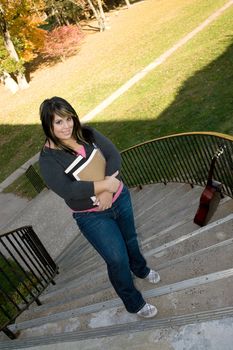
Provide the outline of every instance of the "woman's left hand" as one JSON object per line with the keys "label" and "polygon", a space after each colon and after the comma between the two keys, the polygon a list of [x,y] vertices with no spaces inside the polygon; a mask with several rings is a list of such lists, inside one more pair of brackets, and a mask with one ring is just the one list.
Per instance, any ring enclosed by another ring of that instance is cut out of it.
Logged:
{"label": "woman's left hand", "polygon": [[105,192],[100,193],[97,198],[98,206],[100,211],[105,210],[111,208],[112,204],[112,202],[113,194],[109,192],[105,191]]}

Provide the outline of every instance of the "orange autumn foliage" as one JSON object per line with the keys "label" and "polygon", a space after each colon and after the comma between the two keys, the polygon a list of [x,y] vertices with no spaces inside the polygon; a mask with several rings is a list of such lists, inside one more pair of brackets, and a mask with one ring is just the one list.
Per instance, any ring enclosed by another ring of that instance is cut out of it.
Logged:
{"label": "orange autumn foliage", "polygon": [[37,56],[37,51],[43,46],[46,32],[38,27],[44,23],[43,17],[44,1],[42,0],[1,0],[1,4],[3,8],[4,12],[4,16],[13,42],[19,57],[25,61],[29,61]]}

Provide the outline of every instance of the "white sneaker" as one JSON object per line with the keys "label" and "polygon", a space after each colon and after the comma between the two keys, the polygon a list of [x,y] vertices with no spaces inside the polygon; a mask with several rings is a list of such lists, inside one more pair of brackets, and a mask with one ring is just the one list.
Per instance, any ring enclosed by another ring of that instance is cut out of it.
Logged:
{"label": "white sneaker", "polygon": [[156,307],[150,304],[146,303],[144,307],[140,310],[137,313],[138,316],[145,318],[151,318],[155,316],[156,316],[156,315],[158,311]]}
{"label": "white sneaker", "polygon": [[149,274],[146,277],[146,278],[150,283],[154,283],[154,284],[159,282],[160,281],[160,277],[159,273],[151,269],[150,270]]}

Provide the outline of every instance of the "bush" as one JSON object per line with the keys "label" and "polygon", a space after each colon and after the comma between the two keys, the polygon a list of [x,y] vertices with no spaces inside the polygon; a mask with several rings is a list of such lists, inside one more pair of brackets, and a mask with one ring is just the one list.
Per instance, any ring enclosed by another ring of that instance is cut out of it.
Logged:
{"label": "bush", "polygon": [[78,26],[74,25],[70,25],[68,26],[64,26],[58,27],[47,33],[45,41],[44,47],[41,52],[45,58],[58,58],[62,60],[76,53],[79,47],[84,36],[83,32],[81,30]]}

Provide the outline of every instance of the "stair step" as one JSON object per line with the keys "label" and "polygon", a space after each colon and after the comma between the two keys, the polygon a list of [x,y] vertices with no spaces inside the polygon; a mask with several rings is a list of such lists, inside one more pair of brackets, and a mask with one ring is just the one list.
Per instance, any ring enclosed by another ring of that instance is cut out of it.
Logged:
{"label": "stair step", "polygon": [[[151,229],[155,228],[160,230],[171,225],[180,220],[183,220],[187,217],[193,219],[199,206],[200,196],[201,192],[203,189],[199,187],[195,187],[184,194],[178,201],[175,199],[166,205],[163,203],[157,208],[152,207],[152,209],[147,206],[147,204],[144,205],[144,212],[135,217],[136,225],[138,232],[144,235],[150,235]],[[220,201],[218,208],[209,222],[211,222],[216,215],[219,217],[225,216],[233,211],[233,200],[227,197]]]}
{"label": "stair step", "polygon": [[[46,292],[47,293],[40,296],[40,300],[45,304],[49,303],[51,300],[52,302],[56,299],[59,300],[64,298],[64,294],[68,297],[71,295],[75,294],[77,299],[79,294],[83,293],[82,289],[84,289],[84,291],[87,295],[87,291],[90,292],[93,287],[93,283],[97,287],[99,283],[100,284],[104,287],[106,283],[110,283],[108,278],[107,275],[106,268],[104,271],[100,271],[95,273],[96,274],[91,273],[88,275],[82,278],[74,279],[72,283],[69,283],[69,285],[65,284],[61,285],[58,289],[50,287]],[[55,287],[57,286],[52,286]]]}
{"label": "stair step", "polygon": [[[190,263],[193,267],[191,270],[184,262],[173,268],[164,269],[160,271],[162,280],[160,284],[160,288],[166,287],[168,281],[173,284],[180,283],[185,276],[187,277],[184,281],[194,278],[202,277],[201,273],[209,276],[212,273],[217,273],[214,271],[221,271],[218,266],[225,267],[225,271],[232,267],[231,260],[233,245],[231,245],[230,250],[228,246],[224,251],[229,263],[222,264],[223,258],[222,261],[216,260],[213,252],[212,256],[206,256],[202,257],[202,263],[194,259]],[[54,314],[59,310],[59,312],[71,310],[100,302],[106,301],[116,296],[111,287],[107,285],[99,288],[99,291],[92,296],[88,296],[72,295],[70,299],[66,297],[58,303],[57,301],[52,304],[44,304],[44,306],[35,308],[29,315],[31,319],[45,317],[49,315]],[[143,281],[136,279],[136,287],[145,293],[150,290],[151,285],[147,284]],[[20,322],[27,320],[27,315],[24,315],[24,319],[17,320]],[[161,304],[156,298],[154,301],[150,300],[158,305]],[[207,266],[206,261],[210,262]],[[162,284],[165,282],[164,287]]]}
{"label": "stair step", "polygon": [[[186,269],[188,265],[190,270],[191,272],[193,268],[193,264],[197,263],[200,259],[200,266],[203,259],[203,256],[207,256],[207,261],[204,267],[208,268],[209,267],[215,266],[214,261],[211,264],[208,259],[213,255],[217,262],[221,261],[221,258],[225,256],[223,249],[227,251],[232,248],[233,238],[227,238],[231,236],[231,231],[227,232],[220,231],[215,234],[216,238],[216,242],[198,250],[192,251],[183,255],[170,260],[168,259],[161,263],[158,262],[153,256],[151,257],[146,254],[149,266],[152,266],[159,271],[162,276],[166,275],[168,273],[160,270],[168,268],[173,270],[173,268],[177,269],[176,265],[179,264],[184,265]],[[66,287],[62,288],[57,291],[53,289],[51,295],[47,293],[47,298],[43,301],[47,303],[49,302],[49,296],[53,301],[55,294],[58,299],[60,292],[62,298],[65,291],[69,296],[74,291],[76,299],[80,294],[82,289],[87,289],[85,290],[91,291],[94,283],[96,289],[100,284],[99,288],[104,287],[108,283],[108,279],[105,271],[94,275],[92,273],[91,280],[88,282],[84,282],[84,280],[74,280],[70,287],[71,291],[67,291]],[[232,261],[230,260],[226,259],[226,262]],[[174,276],[179,273],[174,272]],[[180,275],[180,279],[185,277]],[[87,275],[87,281],[89,277]],[[164,277],[162,279],[164,283]],[[220,258],[217,259],[218,255]],[[82,285],[80,288],[80,284]]]}
{"label": "stair step", "polygon": [[[129,322],[126,328],[125,323],[83,331],[75,331],[73,327],[65,332],[58,332],[56,335],[56,324],[52,334],[45,337],[43,334],[28,338],[21,338],[10,342],[0,341],[0,346],[2,350],[21,349],[32,348],[41,349],[42,345],[44,350],[59,349],[103,349],[109,349],[112,344],[116,344],[116,336],[120,336],[118,349],[129,345],[129,349],[133,348],[136,349],[138,344],[146,340],[150,348],[155,346],[154,338],[159,339],[164,336],[164,332],[168,336],[173,337],[172,330],[178,328],[180,333],[189,332],[189,335],[185,337],[184,341],[189,341],[192,332],[196,333],[195,323],[198,322],[200,328],[226,332],[226,327],[230,328],[233,321],[233,307],[227,307],[208,311],[204,311],[199,313],[194,313],[166,318],[159,320],[155,318],[150,320],[139,320],[135,322]],[[221,341],[221,346],[228,345],[232,336],[232,332],[228,332],[226,342]],[[73,318],[74,324],[77,321]]]}
{"label": "stair step", "polygon": [[130,189],[131,198],[133,205],[135,209],[136,210],[141,207],[141,203],[144,203],[145,201],[149,203],[154,203],[152,202],[157,201],[162,198],[172,190],[176,188],[182,188],[184,184],[178,184],[170,183],[166,185],[162,184],[151,184],[142,186],[142,189],[137,190],[137,191]]}
{"label": "stair step", "polygon": [[[206,303],[208,303],[209,309],[214,309],[222,307],[231,306],[233,297],[230,287],[233,281],[233,268],[212,273],[193,278],[148,290],[143,292],[144,297],[151,302],[155,302],[159,310],[158,319],[166,317],[180,316],[190,312],[197,311],[207,310]],[[81,329],[98,327],[101,323],[101,327],[109,325],[109,319],[107,315],[112,313],[112,309],[115,309],[115,315],[123,317],[128,324],[131,318],[131,322],[137,321],[138,317],[134,314],[128,314],[125,310],[119,298],[117,298],[79,308],[74,308],[64,311],[55,313],[29,321],[18,323],[9,327],[13,331],[21,330],[29,328],[33,328],[47,323],[51,323],[75,317],[79,317],[80,330]],[[120,323],[113,319],[111,324]],[[225,296],[219,299],[216,305],[216,301],[219,296]],[[190,295],[192,295],[191,301],[190,303]]]}
{"label": "stair step", "polygon": [[[160,215],[166,215],[170,211],[176,208],[178,203],[177,199],[179,198],[179,205],[184,206],[182,198],[185,200],[185,197],[189,197],[193,198],[195,194],[200,192],[199,188],[193,189],[189,186],[185,184],[180,187],[175,187],[160,198],[156,201],[152,196],[150,201],[146,199],[144,204],[141,200],[141,204],[138,209],[135,205],[134,212],[136,221],[138,222],[139,226],[143,224],[147,219],[156,215],[157,218]],[[171,209],[171,202],[177,203]]]}
{"label": "stair step", "polygon": [[[181,251],[181,245],[182,243],[184,247],[182,251],[185,251],[187,244],[187,252],[191,241],[194,245],[194,237],[198,236],[196,239],[199,245],[202,243],[206,246],[214,244],[213,240],[216,240],[216,244],[220,240],[230,238],[232,228],[232,224],[230,224],[229,228],[224,228],[232,218],[231,214],[226,219],[217,220],[209,225],[202,228],[196,229],[198,226],[193,224],[193,226],[196,230],[192,233],[187,233],[186,225],[179,225],[179,229],[175,231],[173,230],[166,230],[162,231],[155,235],[151,235],[150,239],[146,239],[145,241],[141,241],[143,250],[146,257],[155,256],[155,262],[153,263],[156,266],[161,263],[161,261],[157,262],[156,258],[162,255],[167,259],[167,254],[169,253],[164,253],[165,250],[169,250],[173,249],[173,256],[170,258],[174,258],[174,247],[178,245],[178,250]],[[85,269],[92,268],[91,261],[93,259],[95,267],[97,267],[105,269],[105,266],[98,254],[93,250],[93,256],[88,262],[88,264],[84,263]],[[82,266],[77,264],[77,272],[79,269],[79,275],[71,269],[70,273],[63,278],[57,281],[58,286],[62,283],[71,281],[80,276]],[[217,236],[211,233],[207,234],[210,230],[217,231],[218,235]],[[225,234],[218,233],[219,229],[223,231],[226,230]],[[100,265],[96,264],[96,259],[98,259]],[[224,220],[226,220],[226,224],[224,227]],[[209,242],[208,240],[209,235],[211,240]],[[188,241],[186,245],[185,245],[184,241]],[[200,234],[202,239],[199,238]],[[183,230],[185,233],[183,236]],[[160,245],[163,241],[164,243]],[[84,274],[86,270],[82,273]]]}
{"label": "stair step", "polygon": [[[193,251],[189,254],[173,259],[166,260],[165,266],[161,265],[161,269],[165,269],[165,271],[159,269],[162,279],[162,284],[170,281],[174,282],[190,277],[199,275],[204,272],[208,273],[229,267],[230,258],[232,254],[232,244],[229,243],[230,239],[228,239],[227,242],[228,246],[224,245],[223,242],[219,242],[211,250],[209,246],[194,253]],[[114,294],[114,292],[109,283],[106,273],[101,276],[97,276],[97,278],[92,277],[90,281],[84,279],[82,284],[78,284],[74,279],[74,284],[69,286],[68,290],[65,286],[62,290],[57,290],[49,296],[48,294],[44,296],[45,308],[41,307],[37,307],[37,312],[41,313],[45,312],[49,313],[54,312],[57,306],[64,309],[69,307],[69,303],[73,301],[73,307],[85,305],[95,302],[99,302],[106,300]],[[149,261],[150,266],[155,266],[159,267],[159,265],[154,263],[155,258],[153,256]],[[143,281],[136,279],[136,284],[140,286],[143,291]],[[24,313],[21,317],[28,317],[29,311]],[[54,306],[54,309],[51,309],[49,304],[50,300]],[[36,311],[35,307],[32,312],[35,317]],[[220,254],[219,257],[216,261],[216,253]],[[63,303],[59,302],[63,297]],[[55,295],[57,302],[54,301]],[[225,258],[229,255],[229,259]],[[188,268],[192,265],[192,269]],[[225,253],[223,255],[223,248]],[[167,263],[168,260],[170,264]]]}
{"label": "stair step", "polygon": [[[215,222],[210,226],[206,226],[197,230],[190,234],[187,234],[177,238],[172,236],[173,240],[169,241],[161,246],[156,245],[155,244],[156,248],[152,249],[152,243],[148,242],[143,248],[144,254],[148,260],[150,266],[156,267],[162,264],[164,260],[168,261],[172,261],[180,256],[192,254],[196,251],[202,250],[209,246],[213,246],[231,238],[232,232],[232,225],[228,227],[228,222],[233,220],[232,214],[228,217],[224,219],[228,221],[223,222],[223,219]],[[76,284],[78,284],[77,277],[75,273],[71,273],[72,277],[69,277],[72,279],[67,278],[57,281],[57,285],[52,287],[53,291],[57,289],[67,283],[72,281]],[[86,288],[90,290],[94,276],[92,275],[91,281],[88,283],[88,277],[82,281],[80,281],[80,285],[85,283]],[[97,283],[99,282],[99,284],[106,283],[107,279],[106,272],[104,282],[101,278]],[[197,240],[198,247],[197,244],[194,250],[193,246]],[[178,251],[180,255],[176,255],[175,251]],[[102,265],[103,269],[106,270],[105,265]],[[168,254],[173,254],[168,258]],[[183,243],[183,248],[180,247]],[[153,244],[156,243],[154,239]],[[183,253],[181,255],[181,249]],[[161,258],[161,253],[162,255],[162,261]]]}
{"label": "stair step", "polygon": [[[183,217],[180,221],[176,221],[177,217],[171,217],[166,220],[168,226],[164,229],[160,230],[160,226],[158,225],[150,229],[150,233],[148,238],[142,238],[142,234],[143,233],[139,232],[139,238],[143,247],[149,243],[154,243],[152,244],[159,246],[162,242],[166,242],[179,236],[189,233],[198,229],[199,227],[198,225],[194,224],[193,220],[194,216],[193,211],[188,209],[184,209],[183,213]],[[233,200],[228,201],[230,200],[225,201],[221,202],[216,212],[210,220],[209,224],[220,219],[225,216],[230,215],[233,211]]]}
{"label": "stair step", "polygon": [[[178,257],[203,248],[218,242],[221,240],[230,238],[232,234],[233,220],[233,214],[229,214],[226,218],[220,219],[212,223],[207,226],[202,227],[192,232],[179,237],[173,240],[167,242],[160,246],[151,249],[146,251],[145,254],[146,257],[151,256],[156,263],[155,267],[165,261],[172,260]],[[149,247],[147,245],[147,250]]]}

